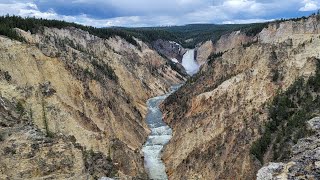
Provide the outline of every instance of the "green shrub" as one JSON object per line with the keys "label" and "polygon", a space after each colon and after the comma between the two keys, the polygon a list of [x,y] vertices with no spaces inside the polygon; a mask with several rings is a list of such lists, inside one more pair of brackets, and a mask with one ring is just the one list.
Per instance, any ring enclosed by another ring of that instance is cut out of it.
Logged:
{"label": "green shrub", "polygon": [[16,110],[20,115],[24,115],[23,114],[25,111],[25,109],[21,102],[19,101],[16,105]]}
{"label": "green shrub", "polygon": [[[285,160],[290,157],[290,143],[296,143],[301,138],[308,136],[310,133],[307,129],[305,122],[320,113],[319,111],[320,99],[320,64],[318,59],[316,74],[312,76],[306,81],[302,78],[297,79],[286,91],[278,94],[269,107],[269,117],[270,121],[265,125],[265,130],[260,139],[253,143],[251,148],[251,152],[259,161],[263,162],[263,158],[269,146],[273,146],[273,161],[281,160]],[[315,97],[311,94],[317,95]]]}
{"label": "green shrub", "polygon": [[269,128],[266,128],[266,131],[261,138],[254,142],[251,148],[250,152],[261,162],[263,162],[263,156],[267,150],[269,145],[271,142],[271,132]]}
{"label": "green shrub", "polygon": [[12,78],[8,71],[5,71],[4,74],[4,76],[7,82],[10,82]]}
{"label": "green shrub", "polygon": [[278,70],[271,71],[273,72],[272,80],[273,82],[277,82],[279,79],[280,78],[280,74]]}
{"label": "green shrub", "polygon": [[225,53],[221,52],[217,52],[219,53],[211,53],[208,58],[208,64],[210,65],[214,62],[216,58],[221,57],[223,57],[221,56]]}
{"label": "green shrub", "polygon": [[254,36],[259,33],[265,28],[268,26],[268,23],[256,23],[254,24],[250,25],[252,26],[247,27],[242,30],[247,36]]}
{"label": "green shrub", "polygon": [[48,121],[46,113],[45,102],[46,101],[42,100],[42,104],[43,118],[44,127],[45,127],[46,136],[50,138],[53,138],[54,135],[49,129]]}
{"label": "green shrub", "polygon": [[254,44],[258,43],[258,40],[254,40],[256,41],[252,41],[242,45],[242,47],[246,48],[249,47]]}
{"label": "green shrub", "polygon": [[33,123],[33,112],[31,108],[30,107],[29,114],[30,119]]}
{"label": "green shrub", "polygon": [[2,140],[3,142],[5,138],[3,133],[0,133],[0,143]]}
{"label": "green shrub", "polygon": [[[100,64],[98,61],[94,60],[93,59],[92,64],[98,72],[102,73],[103,75],[116,82],[118,82],[118,78],[115,73],[114,71],[109,65],[105,64]],[[98,74],[95,78],[98,78]]]}

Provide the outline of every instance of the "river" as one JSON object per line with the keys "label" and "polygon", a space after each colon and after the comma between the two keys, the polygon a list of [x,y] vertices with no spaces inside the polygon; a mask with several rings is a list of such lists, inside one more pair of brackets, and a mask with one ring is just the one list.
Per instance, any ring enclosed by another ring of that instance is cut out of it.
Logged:
{"label": "river", "polygon": [[[151,132],[142,150],[144,154],[144,162],[145,168],[148,174],[150,179],[157,180],[167,180],[168,178],[165,170],[165,166],[161,159],[161,153],[164,145],[168,143],[172,136],[172,129],[162,121],[162,113],[159,107],[160,103],[168,97],[172,93],[178,89],[182,85],[176,85],[171,87],[170,92],[164,95],[159,96],[152,98],[147,101],[148,113],[146,117],[146,121],[148,125],[151,130]],[[199,70],[199,66],[194,57],[194,50],[192,49],[187,51],[183,57],[182,64],[185,68],[188,74],[191,75],[195,74]]]}
{"label": "river", "polygon": [[146,117],[146,121],[148,125],[151,130],[151,134],[148,137],[147,141],[144,146],[142,150],[144,154],[145,164],[146,169],[150,179],[159,180],[164,180],[168,179],[165,170],[165,166],[161,159],[161,152],[165,144],[168,143],[172,136],[172,131],[170,127],[163,122],[162,117],[162,113],[160,110],[159,106],[162,101],[172,93],[178,89],[182,85],[177,85],[172,87],[170,92],[164,95],[155,97],[148,100],[147,103],[148,109],[148,113]]}

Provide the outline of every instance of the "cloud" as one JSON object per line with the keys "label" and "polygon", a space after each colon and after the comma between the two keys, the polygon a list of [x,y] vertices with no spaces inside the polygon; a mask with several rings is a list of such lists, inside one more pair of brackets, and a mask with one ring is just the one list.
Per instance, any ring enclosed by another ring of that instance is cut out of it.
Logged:
{"label": "cloud", "polygon": [[243,20],[236,20],[224,21],[223,24],[244,24],[253,23],[268,22],[274,21],[276,19],[268,19],[270,20],[264,19],[247,19]]}
{"label": "cloud", "polygon": [[300,11],[314,11],[320,9],[320,3],[318,1],[310,0],[304,0],[303,3],[305,4],[303,8],[302,6],[299,10]]}
{"label": "cloud", "polygon": [[7,0],[1,0],[0,5],[0,14],[4,15],[8,13],[18,15],[25,17],[29,16],[33,17],[65,20],[98,27],[115,26],[152,26],[175,25],[180,25],[194,23],[236,23],[257,22],[266,21],[272,19],[294,17],[308,15],[306,11],[317,9],[319,6],[319,0],[288,0],[284,1],[272,0],[203,0],[199,1],[191,0],[98,0]]}
{"label": "cloud", "polygon": [[72,16],[60,15],[56,13],[53,9],[48,9],[48,11],[42,12],[39,9],[36,4],[30,3],[23,3],[17,2],[19,3],[1,4],[0,5],[0,15],[7,15],[5,14],[14,15],[18,15],[24,17],[32,17],[50,19],[54,19],[63,20],[71,22],[75,22],[80,24],[96,26],[97,27],[103,27],[107,26],[107,24],[105,20],[99,20],[90,18],[86,15],[84,14],[76,16]]}
{"label": "cloud", "polygon": [[127,0],[67,0],[35,0],[35,2],[38,6],[41,11],[46,11],[49,9],[53,9],[60,14],[71,15],[75,16],[81,14],[86,14],[92,17],[97,18],[110,18],[114,17],[135,16],[143,16],[150,15],[155,16],[174,15],[191,11],[193,9],[202,7],[210,4],[211,0],[194,1],[188,0]]}

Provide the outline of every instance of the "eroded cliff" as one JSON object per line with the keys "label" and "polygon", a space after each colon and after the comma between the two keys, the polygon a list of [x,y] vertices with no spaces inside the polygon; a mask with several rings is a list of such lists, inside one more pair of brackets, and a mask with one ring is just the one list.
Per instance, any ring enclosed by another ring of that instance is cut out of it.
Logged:
{"label": "eroded cliff", "polygon": [[69,178],[73,179],[109,177],[115,176],[125,178],[137,177],[147,179],[143,164],[143,159],[140,151],[149,131],[144,120],[146,113],[146,100],[153,96],[167,92],[170,85],[183,82],[184,77],[172,69],[168,62],[145,44],[137,39],[138,46],[133,45],[118,37],[104,39],[91,35],[87,32],[74,28],[57,29],[44,27],[34,35],[17,29],[27,43],[22,43],[0,36],[0,64],[1,116],[0,120],[1,138],[0,146],[1,150],[0,177],[4,179],[30,179],[43,178],[64,179]]}
{"label": "eroded cliff", "polygon": [[281,23],[274,23],[260,33],[248,44],[237,45],[230,48],[222,46],[220,47],[227,50],[221,57],[217,56],[203,65],[200,72],[193,77],[180,89],[166,100],[162,105],[165,120],[173,129],[173,137],[165,149],[163,157],[167,167],[169,179],[254,179],[261,164],[250,152],[251,146],[263,133],[265,123],[269,121],[268,105],[279,92],[285,90],[300,77],[308,78],[315,73],[317,60],[320,48],[320,22],[317,16],[313,16],[305,20],[295,21],[288,21]]}
{"label": "eroded cliff", "polygon": [[285,179],[320,179],[320,157],[319,148],[320,144],[319,140],[320,134],[320,118],[316,117],[308,121],[307,125],[310,131],[311,131],[315,134],[311,136],[301,139],[292,147],[293,155],[291,159],[286,163],[268,163],[268,165],[264,167],[259,170],[257,176],[257,180],[262,180]]}
{"label": "eroded cliff", "polygon": [[217,42],[213,42],[212,40],[207,41],[197,45],[196,50],[196,54],[197,54],[196,59],[200,65],[205,64],[212,54],[222,53],[227,51],[233,48],[244,45],[247,45],[256,41],[257,41],[257,37],[255,36],[246,35],[246,33],[242,32],[240,30],[228,34],[222,35],[218,41]]}
{"label": "eroded cliff", "polygon": [[181,63],[182,61],[183,56],[186,52],[187,50],[181,46],[181,45],[177,43],[172,41],[168,41],[160,39],[158,39],[152,43],[152,46],[155,50],[169,59],[175,59],[179,62]]}

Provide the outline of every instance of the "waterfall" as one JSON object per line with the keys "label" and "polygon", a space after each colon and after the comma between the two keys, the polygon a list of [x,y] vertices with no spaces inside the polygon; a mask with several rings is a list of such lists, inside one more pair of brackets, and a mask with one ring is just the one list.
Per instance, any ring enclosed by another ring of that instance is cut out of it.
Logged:
{"label": "waterfall", "polygon": [[199,65],[196,61],[194,55],[195,57],[195,50],[193,49],[189,49],[184,55],[182,61],[182,65],[186,70],[186,71],[189,75],[193,75],[198,72],[200,66]]}

